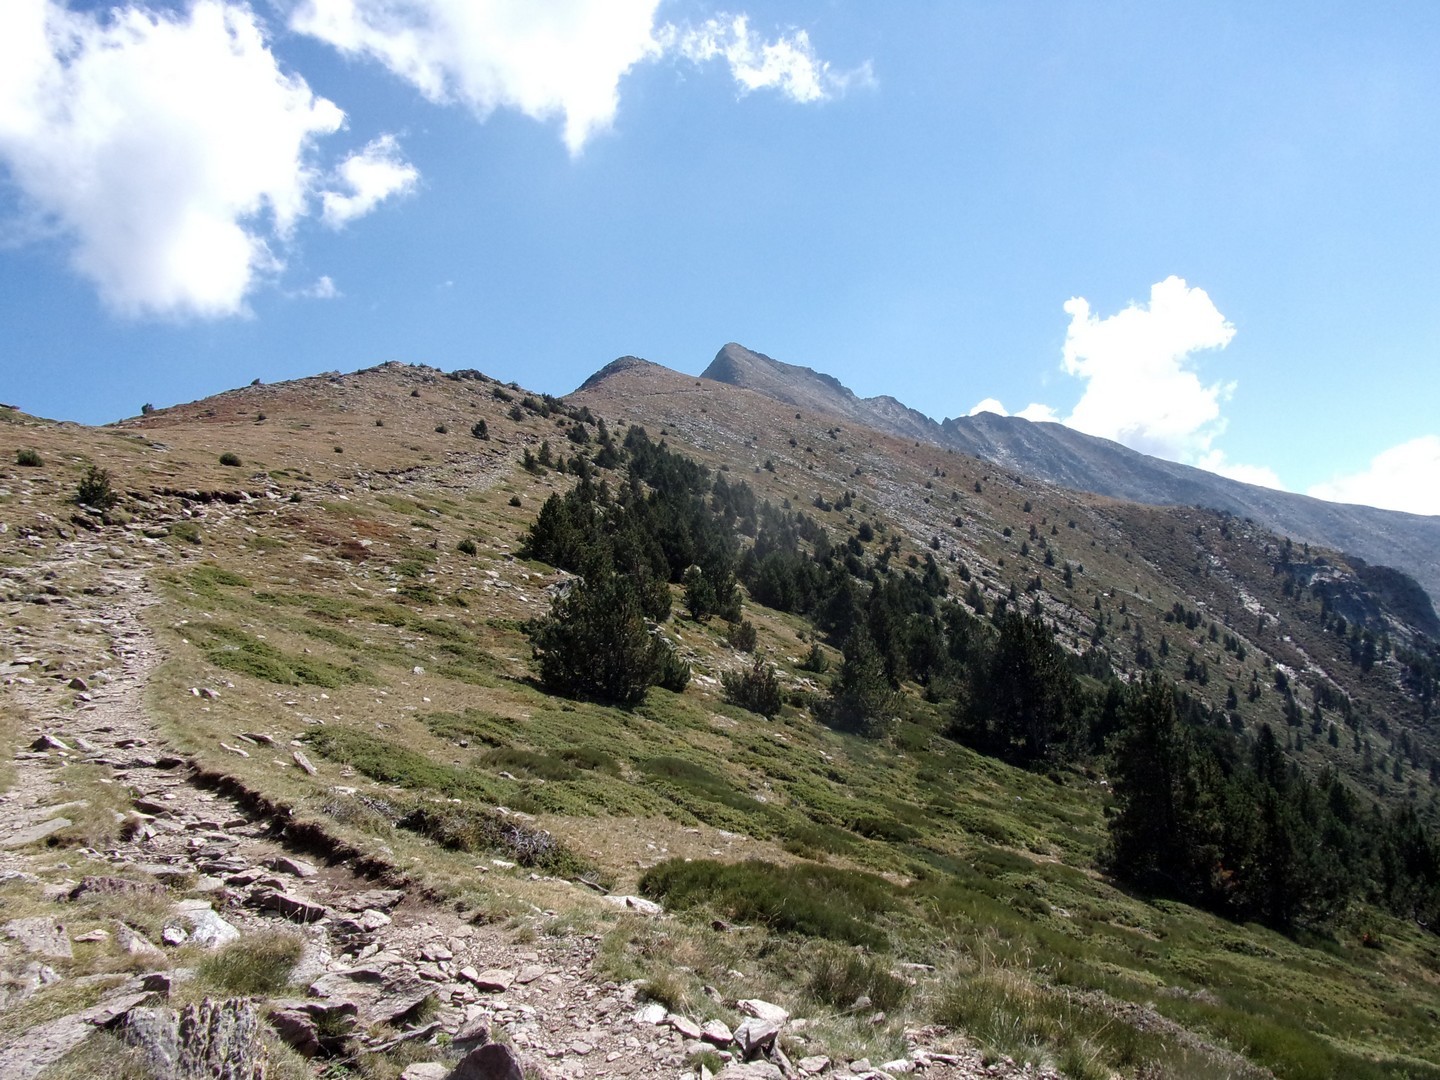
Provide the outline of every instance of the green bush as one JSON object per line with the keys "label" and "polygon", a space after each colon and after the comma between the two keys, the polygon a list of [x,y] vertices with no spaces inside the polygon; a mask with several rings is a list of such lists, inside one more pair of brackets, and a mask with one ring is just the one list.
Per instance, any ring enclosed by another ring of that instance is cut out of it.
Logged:
{"label": "green bush", "polygon": [[474,540],[468,537],[461,540],[457,545],[457,549],[460,553],[471,556],[475,556],[478,552],[478,548]]}
{"label": "green bush", "polygon": [[232,452],[225,452],[220,455],[219,462],[222,466],[237,467],[242,466],[242,459],[236,454]]}
{"label": "green bush", "polygon": [[632,706],[641,700],[650,686],[658,683],[671,650],[667,642],[649,633],[642,608],[640,594],[629,577],[614,573],[601,573],[576,582],[567,596],[556,600],[549,615],[531,629],[532,646],[539,664],[541,681],[554,692]]}
{"label": "green bush", "polygon": [[761,657],[757,657],[749,670],[740,672],[724,672],[721,677],[726,701],[767,717],[772,717],[779,712],[783,703],[783,696],[774,666]]}
{"label": "green bush", "polygon": [[17,465],[27,467],[38,467],[44,464],[37,450],[27,448],[17,449],[16,458]]}
{"label": "green bush", "polygon": [[748,619],[737,622],[732,622],[727,628],[726,638],[730,646],[741,652],[751,652],[756,646],[758,638],[755,626]]}
{"label": "green bush", "polygon": [[120,496],[113,488],[113,480],[109,471],[91,464],[78,484],[76,494],[76,502],[100,510],[108,510],[118,503]]}
{"label": "green bush", "polygon": [[483,419],[476,422],[471,429],[471,433],[474,438],[482,440],[489,440],[488,427],[486,423]]}
{"label": "green bush", "polygon": [[738,923],[759,923],[776,932],[790,933],[872,947],[884,947],[886,940],[874,919],[896,906],[892,886],[876,874],[803,864],[781,866],[756,859],[733,865],[706,860],[668,859],[649,870],[640,880],[640,892],[678,911],[703,905]]}

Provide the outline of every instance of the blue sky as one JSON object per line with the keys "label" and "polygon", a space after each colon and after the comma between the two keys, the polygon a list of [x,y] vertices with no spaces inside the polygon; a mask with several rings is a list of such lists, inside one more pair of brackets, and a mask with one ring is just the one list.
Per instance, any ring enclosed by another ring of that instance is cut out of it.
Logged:
{"label": "blue sky", "polygon": [[889,393],[939,419],[983,406],[1061,421],[1156,454],[1301,492],[1440,515],[1440,6],[1432,3],[908,2],[749,3],[725,8],[689,0],[300,0],[133,4],[7,0],[0,4],[0,399],[42,415],[99,423],[231,387],[392,360],[472,368],[559,395],[617,355],[634,354],[697,373],[727,340],[832,373],[863,395]]}

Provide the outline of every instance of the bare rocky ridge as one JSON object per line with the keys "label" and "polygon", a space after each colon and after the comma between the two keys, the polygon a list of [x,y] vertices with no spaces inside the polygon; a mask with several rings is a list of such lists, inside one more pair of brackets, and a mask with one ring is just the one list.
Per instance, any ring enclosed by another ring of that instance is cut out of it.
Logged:
{"label": "bare rocky ridge", "polygon": [[[1078,490],[1141,503],[1198,506],[1226,511],[1303,542],[1344,552],[1409,573],[1428,591],[1433,603],[1440,604],[1440,518],[1330,502],[1238,482],[1206,471],[1141,454],[1114,442],[1077,432],[1063,425],[988,414],[946,419],[940,423],[890,397],[860,398],[833,377],[808,368],[784,363],[732,343],[725,345],[700,377],[757,392],[803,410],[823,413],[903,437],[919,439],[970,454],[1027,477]],[[584,384],[583,389],[630,364],[620,369],[606,368]]]}

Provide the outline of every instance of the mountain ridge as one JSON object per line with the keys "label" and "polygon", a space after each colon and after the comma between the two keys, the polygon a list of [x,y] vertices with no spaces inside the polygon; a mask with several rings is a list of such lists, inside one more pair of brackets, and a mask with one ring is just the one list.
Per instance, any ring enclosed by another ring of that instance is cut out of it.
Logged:
{"label": "mountain ridge", "polygon": [[[756,392],[801,409],[823,412],[895,435],[927,441],[1058,486],[1124,500],[1156,505],[1201,506],[1248,518],[1301,542],[1324,546],[1403,571],[1418,580],[1435,604],[1440,605],[1440,518],[1328,501],[1240,482],[1190,466],[1145,455],[1114,442],[1060,425],[986,413],[937,421],[887,395],[862,399],[832,375],[780,361],[731,341],[721,348],[699,377]],[[580,389],[592,388],[617,371],[645,364],[668,371],[665,366],[623,357],[592,375]]]}

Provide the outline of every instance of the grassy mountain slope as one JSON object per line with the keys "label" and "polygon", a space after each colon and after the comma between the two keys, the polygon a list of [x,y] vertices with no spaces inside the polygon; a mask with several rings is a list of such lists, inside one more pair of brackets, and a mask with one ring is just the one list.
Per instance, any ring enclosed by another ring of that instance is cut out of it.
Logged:
{"label": "grassy mountain slope", "polygon": [[[907,1029],[943,1024],[999,1053],[1058,1066],[1071,1076],[1440,1076],[1440,938],[1377,910],[1355,907],[1323,935],[1290,937],[1126,891],[1100,873],[1109,793],[1103,774],[1074,768],[1029,774],[945,739],[947,708],[905,687],[892,736],[878,743],[833,731],[796,704],[827,681],[801,667],[814,635],[799,617],[744,604],[792,700],[771,720],[725,703],[719,678],[752,662],[728,644],[724,622],[673,615],[662,629],[696,672],[684,694],[656,688],[632,711],[551,696],[537,683],[525,629],[569,575],[523,557],[524,536],[545,498],[574,480],[522,460],[527,451],[584,452],[568,436],[582,406],[620,432],[633,422],[770,501],[806,511],[839,543],[871,526],[867,554],[898,540],[897,567],[935,555],[958,597],[972,581],[989,607],[1002,597],[1041,610],[1070,649],[1105,648],[1123,675],[1138,671],[1137,653],[1219,711],[1235,686],[1234,724],[1246,733],[1265,721],[1302,740],[1298,760],[1341,770],[1368,799],[1411,803],[1434,824],[1433,734],[1393,650],[1417,642],[1425,610],[1388,606],[1404,586],[1217,512],[1129,505],[1048,486],[963,455],[650,365],[624,364],[559,405],[485,379],[398,366],[243,389],[96,430],[8,415],[0,429],[8,566],[22,567],[63,531],[83,529],[142,550],[163,602],[146,614],[166,654],[148,694],[177,749],[292,808],[295,817],[421,880],[438,901],[489,922],[544,914],[541,935],[603,934],[606,963],[670,1005],[761,995],[813,1019],[790,1049],[889,1058],[904,1049]],[[545,829],[560,843],[516,870],[497,866],[493,818],[496,805],[527,830]],[[312,778],[275,754],[234,755],[220,745],[257,728],[300,744],[319,768]],[[606,914],[592,886],[632,893],[643,885],[679,914],[654,923]],[[90,463],[110,470],[120,501],[103,516],[76,509],[70,497]],[[1363,670],[1332,626],[1337,610],[1391,645]],[[1277,672],[1306,709],[1303,726],[1288,725]],[[1325,704],[1312,734],[1310,703],[1345,696],[1351,716]],[[1207,678],[1184,678],[1192,653]],[[42,465],[9,464],[32,448]]]}

